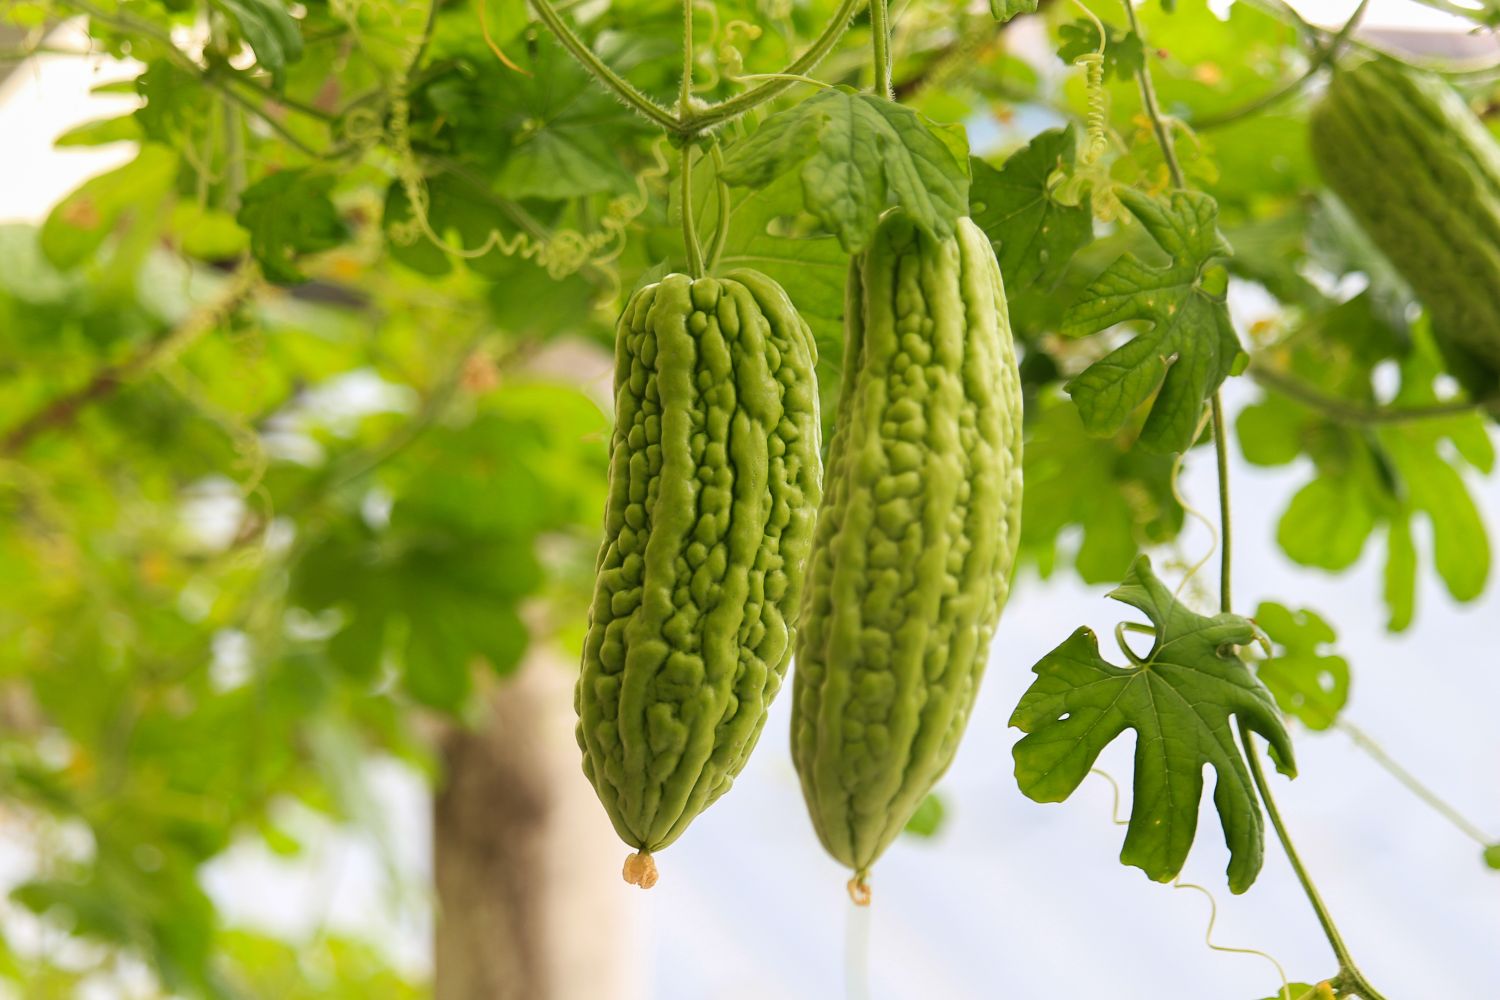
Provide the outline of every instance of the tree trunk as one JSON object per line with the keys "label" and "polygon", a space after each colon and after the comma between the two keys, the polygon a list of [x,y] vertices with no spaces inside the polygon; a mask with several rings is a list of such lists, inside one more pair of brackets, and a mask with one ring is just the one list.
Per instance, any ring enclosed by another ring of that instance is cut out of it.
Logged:
{"label": "tree trunk", "polygon": [[618,871],[624,853],[582,772],[573,731],[572,672],[551,658],[529,662],[490,692],[487,714],[477,728],[449,728],[439,742],[446,772],[434,805],[434,869],[438,905],[435,956],[435,1000],[573,1000],[577,998],[626,998],[636,994],[625,908],[630,901]]}

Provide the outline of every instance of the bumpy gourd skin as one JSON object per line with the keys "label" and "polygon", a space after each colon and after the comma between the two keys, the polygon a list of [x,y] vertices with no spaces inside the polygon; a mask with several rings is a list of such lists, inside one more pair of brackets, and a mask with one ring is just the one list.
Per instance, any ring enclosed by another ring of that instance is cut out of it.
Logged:
{"label": "bumpy gourd skin", "polygon": [[780,287],[758,272],[736,271],[723,278],[692,279],[676,273],[633,294],[619,320],[616,341],[615,408],[605,525],[576,700],[584,768],[622,839],[646,853],[670,844],[696,815],[725,791],[749,757],[789,659],[821,480],[820,435],[813,336]]}
{"label": "bumpy gourd skin", "polygon": [[1454,375],[1477,395],[1492,394],[1500,380],[1500,147],[1456,92],[1440,80],[1398,66],[1386,60],[1374,60],[1336,74],[1327,95],[1311,117],[1312,150],[1322,175],[1380,250],[1408,282],[1430,312],[1438,341]]}
{"label": "bumpy gourd skin", "polygon": [[1019,535],[1021,503],[1021,389],[1001,276],[990,242],[969,219],[960,220],[954,239],[936,240],[895,212],[883,219],[870,247],[852,263],[846,299],[847,356],[801,619],[794,680],[792,751],[815,828],[827,851],[856,872],[856,883],[904,826],[954,756],[974,700],[1005,599]]}

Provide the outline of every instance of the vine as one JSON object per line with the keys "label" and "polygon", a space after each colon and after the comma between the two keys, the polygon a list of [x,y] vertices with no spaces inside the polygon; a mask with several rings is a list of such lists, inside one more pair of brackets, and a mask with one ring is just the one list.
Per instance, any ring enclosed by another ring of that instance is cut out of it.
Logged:
{"label": "vine", "polygon": [[[1366,1000],[1384,1000],[1383,996],[1368,984],[1350,954],[1328,910],[1292,842],[1265,778],[1252,731],[1242,717],[1238,725],[1240,738],[1255,786],[1279,840],[1338,963],[1338,973],[1330,982],[1340,996],[1355,994]],[[1220,612],[1232,613],[1232,542],[1228,450],[1220,391],[1214,390],[1211,400],[1220,511]],[[1186,185],[1170,134],[1157,101],[1148,66],[1144,61],[1136,72],[1143,108],[1150,121],[1174,187],[1185,190]],[[1122,0],[1132,33],[1142,38],[1139,23],[1131,0]],[[1357,22],[1358,10],[1349,23]]]}

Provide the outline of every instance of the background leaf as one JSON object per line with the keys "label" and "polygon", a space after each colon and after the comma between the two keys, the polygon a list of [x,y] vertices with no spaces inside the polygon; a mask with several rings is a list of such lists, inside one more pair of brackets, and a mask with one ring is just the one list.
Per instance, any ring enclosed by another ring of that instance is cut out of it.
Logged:
{"label": "background leaf", "polygon": [[1212,199],[1202,193],[1177,191],[1162,201],[1127,188],[1118,196],[1171,259],[1166,267],[1153,266],[1128,253],[1106,269],[1064,317],[1063,332],[1076,336],[1092,333],[1129,320],[1147,320],[1152,328],[1106,355],[1068,383],[1067,388],[1091,433],[1108,434],[1118,432],[1138,406],[1151,402],[1139,439],[1146,448],[1164,453],[1188,448],[1205,402],[1231,372],[1242,353],[1225,305],[1227,278],[1209,264],[1231,252],[1216,227],[1217,210]]}
{"label": "background leaf", "polygon": [[955,221],[968,213],[969,174],[966,150],[957,151],[952,137],[941,137],[936,127],[909,109],[876,96],[834,87],[767,119],[751,137],[728,148],[723,178],[735,186],[762,187],[798,166],[806,209],[835,234],[846,252],[862,250],[889,200],[902,207],[923,230],[943,238],[950,234]]}
{"label": "background leaf", "polygon": [[1253,619],[1276,646],[1276,653],[1256,664],[1256,675],[1272,693],[1283,710],[1314,730],[1324,730],[1333,725],[1348,699],[1350,684],[1350,668],[1345,658],[1326,651],[1338,639],[1333,629],[1318,613],[1306,609],[1294,611],[1277,602],[1261,602]]}

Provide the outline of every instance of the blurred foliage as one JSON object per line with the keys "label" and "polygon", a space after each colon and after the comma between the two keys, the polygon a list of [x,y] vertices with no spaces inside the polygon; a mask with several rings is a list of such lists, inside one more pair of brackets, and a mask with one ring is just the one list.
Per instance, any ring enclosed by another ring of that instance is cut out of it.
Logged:
{"label": "blurred foliage", "polygon": [[[137,111],[69,131],[63,145],[138,144],[129,162],[78,187],[38,227],[0,226],[0,792],[36,863],[10,895],[14,911],[89,949],[69,964],[0,937],[0,976],[48,998],[140,962],[164,992],[207,997],[414,997],[422,991],[367,945],[330,936],[287,942],[229,926],[201,883],[202,868],[237,843],[294,853],[297,836],[279,822],[289,801],[356,828],[376,826],[360,762],[380,753],[432,770],[422,720],[470,717],[487,677],[514,670],[532,644],[578,645],[603,497],[612,317],[628,290],[682,264],[675,150],[589,80],[514,2],[486,7],[492,51],[473,1],[26,0],[0,11],[39,42],[49,21],[84,14],[94,50],[123,58],[99,89],[136,95]],[[970,208],[1005,260],[1029,403],[1023,557],[1044,576],[1072,568],[1089,584],[1121,579],[1140,549],[1171,545],[1184,522],[1171,488],[1172,458],[1135,448],[1151,404],[1087,426],[1062,387],[1144,327],[1119,314],[1099,333],[1063,322],[1115,260],[1161,269],[1166,257],[1136,222],[1094,221],[1078,190],[1108,175],[1158,206],[1169,182],[1131,73],[1149,64],[1192,183],[1213,198],[1235,288],[1269,304],[1235,331],[1267,388],[1236,428],[1246,458],[1311,477],[1290,501],[1278,544],[1296,562],[1338,572],[1383,541],[1391,628],[1411,623],[1418,576],[1431,566],[1457,600],[1475,599],[1488,582],[1488,538],[1470,491],[1495,463],[1490,433],[1478,416],[1373,424],[1358,417],[1372,407],[1427,405],[1450,391],[1410,297],[1321,191],[1303,144],[1304,94],[1238,117],[1236,111],[1309,67],[1308,33],[1268,8],[1237,2],[1223,21],[1197,2],[1141,8],[1147,47],[1121,23],[1107,24],[1108,157],[1084,177],[1074,151],[1086,108],[1082,70],[1012,45],[985,10],[917,0],[896,20],[894,90],[905,104],[935,122],[972,126]],[[757,189],[734,188],[721,266],[753,265],[780,281],[817,333],[826,419],[837,391],[846,253],[807,208],[794,171]],[[740,92],[739,76],[779,71],[819,29],[835,4],[720,0],[699,25],[698,96],[710,101]],[[568,11],[587,43],[647,93],[666,102],[679,81],[678,4],[615,0]],[[1306,718],[1319,706],[1293,697],[1330,626],[1263,609],[1289,679],[1283,707]],[[868,84],[868,22],[862,17],[816,74],[829,83]],[[1068,61],[1093,49],[1098,32],[1062,4],[1038,14]],[[711,157],[697,157],[694,211],[708,234],[720,213]],[[1214,217],[1200,214],[1192,279],[1217,250]],[[760,112],[715,133],[726,156],[756,133]],[[936,831],[943,803],[930,799],[916,832]],[[1196,305],[1222,331],[1223,305]]]}

